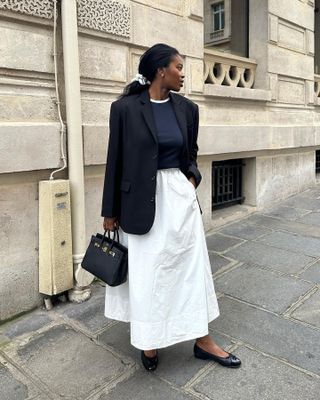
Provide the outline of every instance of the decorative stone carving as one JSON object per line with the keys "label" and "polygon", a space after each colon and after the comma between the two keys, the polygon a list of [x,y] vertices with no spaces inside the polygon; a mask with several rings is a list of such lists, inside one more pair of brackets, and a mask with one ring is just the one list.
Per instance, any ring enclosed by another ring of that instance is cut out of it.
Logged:
{"label": "decorative stone carving", "polygon": [[254,83],[256,66],[258,65],[254,61],[229,54],[223,53],[211,49],[209,50],[205,50],[205,56],[204,63],[205,67],[204,76],[204,82],[208,84],[223,85],[234,87],[252,88]]}
{"label": "decorative stone carving", "polygon": [[53,19],[53,0],[1,0],[0,5],[0,10],[6,10],[34,16],[49,19]]}
{"label": "decorative stone carving", "polygon": [[315,93],[316,97],[320,98],[320,75],[315,75]]}
{"label": "decorative stone carving", "polygon": [[124,37],[130,37],[130,7],[120,1],[108,0],[110,1],[100,0],[78,0],[78,24],[79,26],[104,32]]}

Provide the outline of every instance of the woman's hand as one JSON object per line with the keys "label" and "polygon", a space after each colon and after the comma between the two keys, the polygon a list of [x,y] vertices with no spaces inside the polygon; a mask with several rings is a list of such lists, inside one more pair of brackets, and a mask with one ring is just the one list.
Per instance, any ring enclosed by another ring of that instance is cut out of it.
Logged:
{"label": "woman's hand", "polygon": [[196,182],[194,177],[192,175],[189,179],[189,180],[193,185],[196,189]]}
{"label": "woman's hand", "polygon": [[119,228],[119,224],[117,218],[115,217],[110,218],[108,217],[104,217],[103,226],[104,230],[110,231],[114,231],[114,230]]}

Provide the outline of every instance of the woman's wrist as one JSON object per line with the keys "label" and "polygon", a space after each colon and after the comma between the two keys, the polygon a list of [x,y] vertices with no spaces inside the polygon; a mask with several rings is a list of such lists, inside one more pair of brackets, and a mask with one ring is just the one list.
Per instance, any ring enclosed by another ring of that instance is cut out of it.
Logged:
{"label": "woman's wrist", "polygon": [[116,217],[104,217],[103,226],[104,230],[108,230],[113,231],[114,229],[118,229],[119,225],[118,220]]}

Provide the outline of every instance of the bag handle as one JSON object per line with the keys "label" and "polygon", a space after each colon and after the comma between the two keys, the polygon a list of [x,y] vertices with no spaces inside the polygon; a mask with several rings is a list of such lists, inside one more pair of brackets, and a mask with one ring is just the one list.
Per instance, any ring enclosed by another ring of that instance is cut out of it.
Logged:
{"label": "bag handle", "polygon": [[119,233],[118,229],[115,229],[113,232],[113,237],[111,240],[110,234],[110,230],[105,230],[104,233],[103,237],[101,241],[100,246],[102,246],[106,238],[106,234],[108,233],[108,239],[112,241],[111,244],[110,248],[111,250],[114,244],[115,240],[119,243]]}

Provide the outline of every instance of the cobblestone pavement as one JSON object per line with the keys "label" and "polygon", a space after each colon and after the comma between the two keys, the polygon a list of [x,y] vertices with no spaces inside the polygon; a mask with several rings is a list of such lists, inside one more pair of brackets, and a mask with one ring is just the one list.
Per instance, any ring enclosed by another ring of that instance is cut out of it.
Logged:
{"label": "cobblestone pavement", "polygon": [[215,285],[219,300],[221,316],[210,324],[211,334],[221,346],[239,356],[242,361],[242,368],[235,370],[224,368],[215,363],[194,359],[192,352],[193,342],[185,342],[159,351],[160,361],[157,371],[148,374],[140,364],[139,351],[130,345],[128,324],[108,320],[103,316],[104,300],[104,287],[97,283],[93,286],[93,294],[90,300],[82,304],[76,304],[57,302],[51,311],[39,309],[0,326],[0,400],[88,399],[92,400],[175,399],[290,400],[317,400],[320,396],[320,185],[301,193],[275,207],[223,227],[207,237]]}

